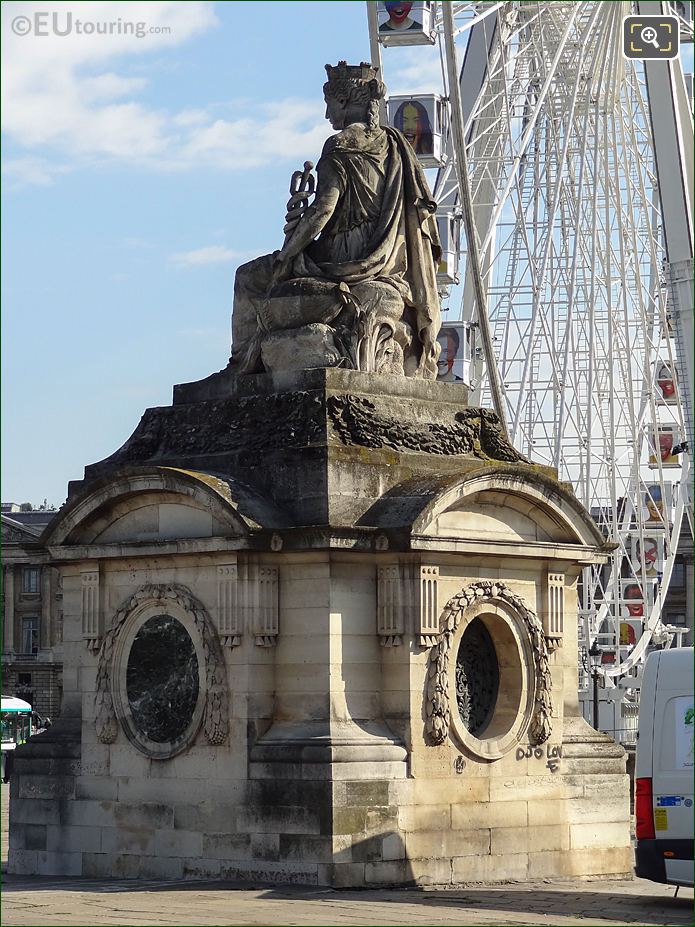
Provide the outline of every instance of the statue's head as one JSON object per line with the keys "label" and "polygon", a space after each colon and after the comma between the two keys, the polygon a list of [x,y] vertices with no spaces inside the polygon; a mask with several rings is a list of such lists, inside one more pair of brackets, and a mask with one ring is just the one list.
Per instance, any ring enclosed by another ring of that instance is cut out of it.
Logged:
{"label": "statue's head", "polygon": [[326,117],[337,131],[355,122],[365,122],[371,130],[379,126],[379,100],[385,96],[385,87],[378,77],[378,69],[364,62],[356,66],[347,65],[346,61],[339,61],[337,66],[326,65],[328,79],[323,88],[327,106]]}

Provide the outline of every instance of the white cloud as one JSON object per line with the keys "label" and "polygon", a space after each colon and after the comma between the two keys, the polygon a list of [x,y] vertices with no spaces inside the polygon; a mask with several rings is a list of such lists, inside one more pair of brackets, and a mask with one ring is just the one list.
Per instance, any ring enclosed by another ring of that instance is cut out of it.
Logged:
{"label": "white cloud", "polygon": [[206,111],[199,109],[186,109],[172,117],[172,121],[175,125],[185,127],[203,125],[209,121],[209,117]]}
{"label": "white cloud", "polygon": [[178,265],[189,267],[213,264],[237,262],[246,259],[250,256],[249,252],[230,249],[220,245],[213,245],[172,255],[171,260]]}
{"label": "white cloud", "polygon": [[[125,78],[109,70],[94,74],[109,61],[182,43],[217,23],[211,3],[197,2],[182,4],[164,0],[157,3],[115,2],[57,3],[7,3],[2,6],[3,29],[3,129],[12,140],[25,147],[53,146],[67,156],[92,154],[133,158],[150,156],[167,148],[167,117],[130,100],[123,103],[106,102],[142,91],[145,85],[143,78]],[[127,23],[145,23],[147,28],[168,29],[168,33],[146,34],[142,38],[129,34],[88,35],[76,33],[78,18],[81,23],[114,24],[121,29]],[[17,35],[11,27],[22,16],[31,30],[27,35]],[[72,27],[69,35],[51,34],[55,14],[57,27],[62,31]],[[37,26],[49,35],[34,34]],[[48,8],[47,21],[39,17]]]}
{"label": "white cloud", "polygon": [[[322,104],[292,99],[266,104],[255,102],[248,118],[219,118],[216,106],[171,112],[146,103],[147,78],[122,75],[116,69],[142,60],[136,56],[184,43],[218,25],[211,2],[105,2],[63,3],[10,2],[3,4],[3,132],[25,154],[8,169],[23,183],[49,183],[55,173],[107,161],[157,170],[183,170],[213,167],[231,170],[254,167],[276,159],[303,158],[320,147],[325,135]],[[111,28],[111,34],[77,34],[77,19]],[[18,16],[30,22],[30,34],[16,35],[12,27]],[[122,33],[128,23],[143,24],[143,36]],[[35,35],[36,15],[48,9],[48,18],[37,20],[47,35]],[[54,13],[56,27],[70,35],[52,35]]]}
{"label": "white cloud", "polygon": [[90,78],[85,78],[82,82],[82,95],[86,102],[94,102],[121,97],[131,93],[135,93],[144,89],[147,82],[144,78],[136,77],[125,78],[113,73],[106,73]]}
{"label": "white cloud", "polygon": [[400,55],[388,76],[388,90],[390,94],[396,94],[443,93],[442,69],[438,47],[424,47],[399,49]]}
{"label": "white cloud", "polygon": [[13,189],[20,189],[28,185],[47,186],[52,184],[56,174],[65,173],[69,168],[53,163],[41,158],[29,156],[20,158],[8,159],[3,162],[2,169],[3,174],[8,178],[8,188]]}
{"label": "white cloud", "polygon": [[312,103],[290,98],[277,103],[257,105],[255,109],[260,117],[231,120],[218,119],[196,130],[181,151],[181,157],[185,160],[212,164],[219,167],[236,168],[257,166],[279,158],[305,157],[307,152],[320,150],[326,134],[325,124],[322,117],[324,107],[320,102]]}

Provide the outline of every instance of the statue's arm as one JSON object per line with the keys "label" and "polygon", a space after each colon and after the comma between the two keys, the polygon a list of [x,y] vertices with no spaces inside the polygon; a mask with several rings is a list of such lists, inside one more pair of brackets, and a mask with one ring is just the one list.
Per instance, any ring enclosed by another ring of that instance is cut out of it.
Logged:
{"label": "statue's arm", "polygon": [[314,202],[307,208],[288,242],[278,254],[275,260],[274,280],[278,281],[289,275],[291,261],[305,249],[323,230],[334,212],[344,189],[345,182],[343,167],[332,157],[322,157],[317,167],[318,179],[317,190]]}
{"label": "statue's arm", "polygon": [[279,259],[283,261],[289,261],[303,251],[320,233],[327,224],[335,209],[341,193],[340,188],[330,186],[323,191],[319,190],[313,203],[305,211],[292,236],[279,255]]}

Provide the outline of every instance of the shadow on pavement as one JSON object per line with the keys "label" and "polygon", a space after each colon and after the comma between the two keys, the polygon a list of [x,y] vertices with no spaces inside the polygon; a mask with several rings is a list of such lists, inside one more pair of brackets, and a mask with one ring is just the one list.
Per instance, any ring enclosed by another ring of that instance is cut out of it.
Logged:
{"label": "shadow on pavement", "polygon": [[50,891],[91,893],[127,893],[150,892],[190,893],[257,892],[259,899],[297,901],[319,900],[367,902],[371,904],[413,904],[429,908],[452,907],[472,908],[478,911],[507,911],[519,914],[555,914],[559,916],[621,921],[638,925],[662,925],[666,927],[684,927],[693,923],[693,905],[692,890],[683,889],[677,898],[651,895],[642,891],[630,891],[629,883],[620,887],[620,892],[584,890],[577,891],[574,885],[559,885],[554,889],[521,888],[504,885],[444,890],[422,890],[417,888],[381,889],[376,888],[349,890],[315,886],[269,885],[250,882],[195,881],[175,882],[136,880],[97,880],[50,877],[26,877],[9,875],[3,878],[3,892],[8,896],[14,893]]}

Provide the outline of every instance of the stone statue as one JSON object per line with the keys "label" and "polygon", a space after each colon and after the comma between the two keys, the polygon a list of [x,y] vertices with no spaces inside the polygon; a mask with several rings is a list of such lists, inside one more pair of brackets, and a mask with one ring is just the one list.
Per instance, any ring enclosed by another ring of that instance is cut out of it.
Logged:
{"label": "stone statue", "polygon": [[335,68],[327,64],[328,79],[324,86],[326,116],[338,133],[328,138],[317,166],[318,181],[313,202],[309,204],[314,185],[308,161],[303,174],[296,171],[290,189],[284,248],[240,266],[235,276],[231,370],[238,374],[332,366],[411,377],[436,379],[440,312],[435,266],[441,253],[432,198],[424,174],[411,146],[397,129],[379,125],[379,101],[386,92],[376,69],[365,63],[352,67],[341,61]]}

